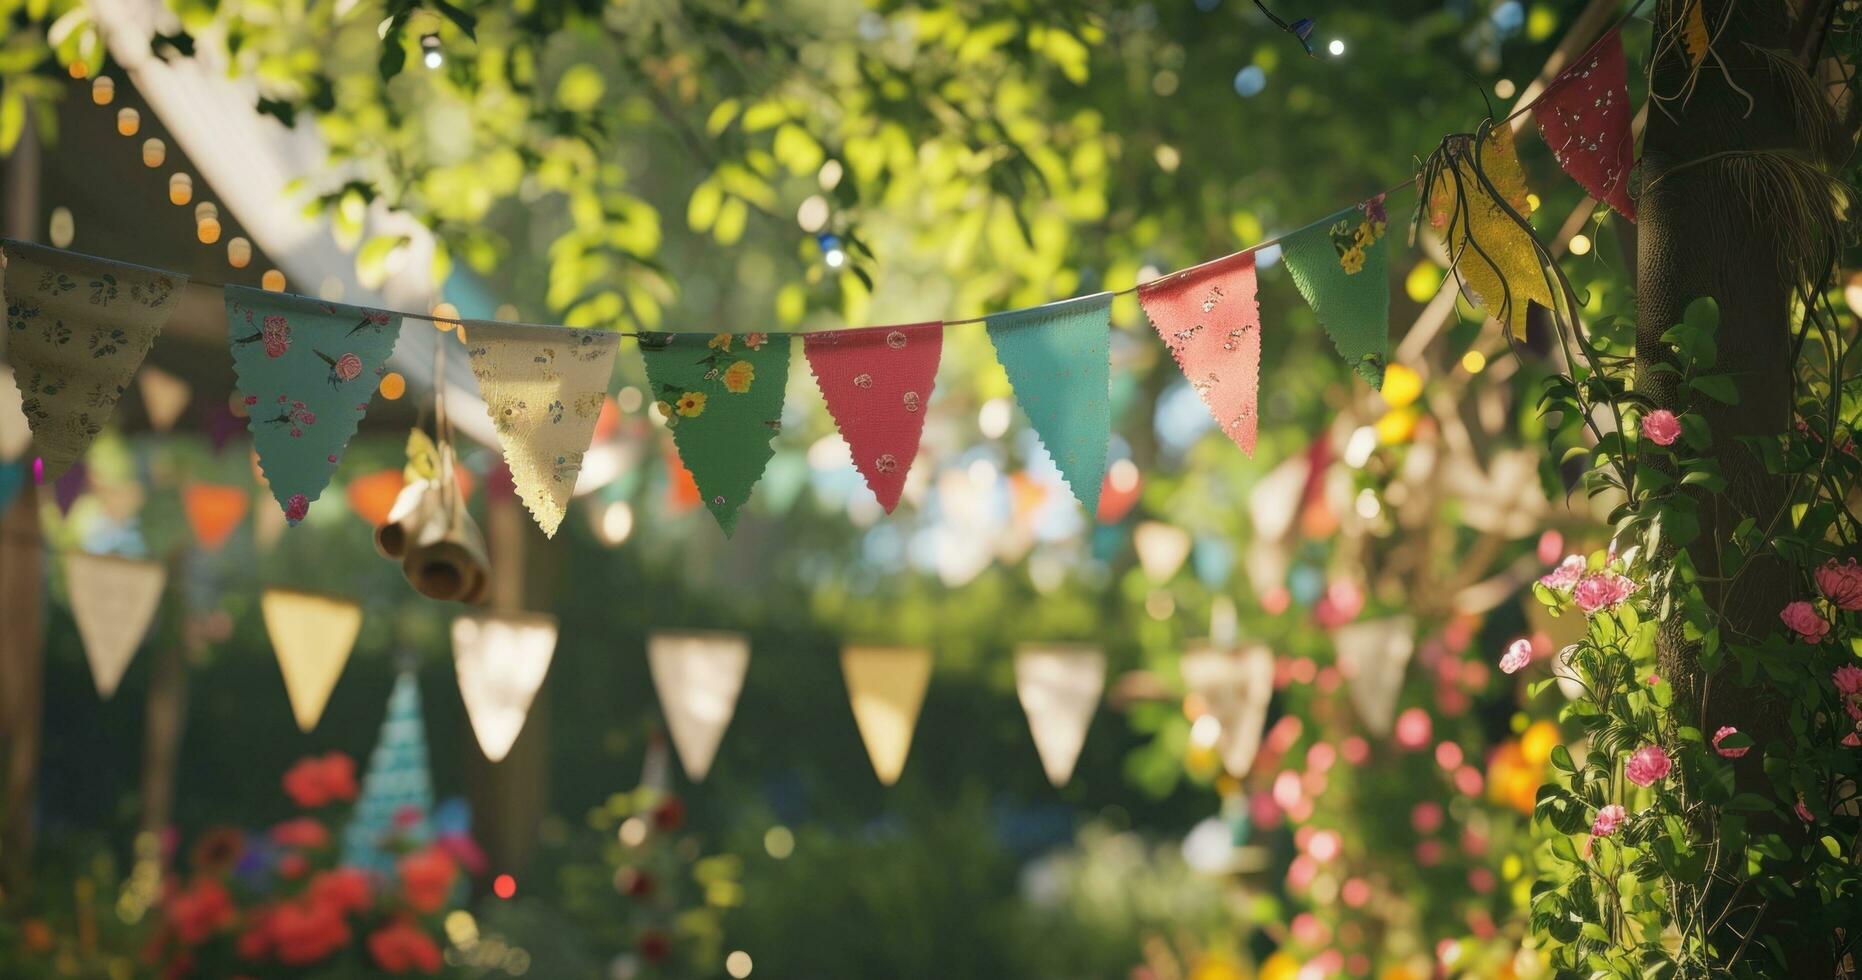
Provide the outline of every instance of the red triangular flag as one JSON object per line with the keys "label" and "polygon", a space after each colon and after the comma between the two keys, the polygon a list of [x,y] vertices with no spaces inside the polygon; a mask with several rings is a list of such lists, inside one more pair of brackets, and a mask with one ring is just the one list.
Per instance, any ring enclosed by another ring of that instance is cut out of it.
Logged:
{"label": "red triangular flag", "polygon": [[1223,431],[1251,457],[1256,443],[1260,336],[1255,257],[1249,252],[1218,259],[1140,286],[1137,291],[1142,308]]}
{"label": "red triangular flag", "polygon": [[909,470],[916,455],[940,359],[942,332],[940,321],[917,324],[805,334],[804,351],[828,407],[852,453],[854,463],[888,514],[896,507]]}
{"label": "red triangular flag", "polygon": [[1635,162],[1626,63],[1620,33],[1614,30],[1605,35],[1585,56],[1559,75],[1534,104],[1534,115],[1544,140],[1564,170],[1593,197],[1604,202],[1633,222],[1636,217],[1635,205],[1629,194],[1629,178]]}

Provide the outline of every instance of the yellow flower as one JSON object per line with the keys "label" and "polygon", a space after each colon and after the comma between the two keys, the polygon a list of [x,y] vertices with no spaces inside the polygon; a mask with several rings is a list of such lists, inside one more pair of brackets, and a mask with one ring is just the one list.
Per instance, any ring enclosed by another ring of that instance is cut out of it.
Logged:
{"label": "yellow flower", "polygon": [[1370,223],[1368,221],[1359,224],[1355,232],[1354,241],[1360,246],[1370,245],[1375,239],[1374,232]]}
{"label": "yellow flower", "polygon": [[685,417],[695,417],[702,414],[706,406],[707,395],[701,392],[685,392],[678,401],[676,408],[678,415]]}
{"label": "yellow flower", "polygon": [[1353,275],[1362,270],[1365,259],[1364,250],[1360,247],[1354,246],[1342,254],[1340,258],[1340,265],[1347,275]]}
{"label": "yellow flower", "polygon": [[727,332],[725,333],[719,333],[709,340],[707,346],[722,352],[729,352],[733,341],[733,335]]}
{"label": "yellow flower", "polygon": [[748,361],[740,360],[733,363],[725,370],[722,379],[727,390],[734,393],[744,393],[749,390],[754,379],[754,366]]}
{"label": "yellow flower", "polygon": [[673,405],[666,401],[662,400],[656,402],[655,407],[661,416],[667,418],[672,418],[674,411]]}

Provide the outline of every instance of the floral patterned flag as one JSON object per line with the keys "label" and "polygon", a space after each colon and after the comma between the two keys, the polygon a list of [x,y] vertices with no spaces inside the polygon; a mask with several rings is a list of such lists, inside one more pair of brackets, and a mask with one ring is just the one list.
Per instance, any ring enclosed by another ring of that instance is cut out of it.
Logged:
{"label": "floral patterned flag", "polygon": [[6,311],[6,349],[37,453],[44,461],[43,479],[53,481],[81,457],[114,408],[179,301],[186,277],[9,240],[0,240],[0,265],[4,265],[4,290],[0,290]]}
{"label": "floral patterned flag", "polygon": [[1255,259],[1251,252],[1221,258],[1140,286],[1137,292],[1142,308],[1224,433],[1251,457],[1256,444],[1260,340],[1260,325]]}
{"label": "floral patterned flag", "polygon": [[501,442],[517,493],[547,536],[553,536],[562,520],[592,439],[610,377],[620,337],[612,332],[468,320],[465,325],[471,364]]}
{"label": "floral patterned flag", "polygon": [[261,468],[289,524],[297,524],[326,487],[368,406],[400,332],[399,314],[327,303],[313,298],[230,285],[224,289],[229,337],[237,379]]}
{"label": "floral patterned flag", "polygon": [[1110,427],[1110,293],[1102,293],[987,317],[986,330],[1019,402],[1060,472],[1092,521],[1096,515],[1106,466]]}
{"label": "floral patterned flag", "polygon": [[739,511],[773,455],[772,438],[779,431],[790,357],[790,337],[783,335],[718,333],[709,337],[699,334],[650,333],[641,335],[640,344],[653,396],[672,433],[680,458],[691,473],[703,500],[727,536],[733,531]]}
{"label": "floral patterned flag", "polygon": [[1283,242],[1283,255],[1294,282],[1346,362],[1373,387],[1381,388],[1387,351],[1389,294],[1387,270],[1388,247],[1383,242],[1388,219],[1382,194],[1289,235]]}
{"label": "floral patterned flag", "polygon": [[1637,218],[1634,201],[1629,197],[1629,177],[1634,164],[1634,141],[1632,133],[1626,61],[1620,33],[1612,29],[1584,57],[1560,74],[1534,104],[1533,113],[1545,143],[1553,152],[1561,167],[1595,199],[1605,202],[1632,222]]}
{"label": "floral patterned flag", "polygon": [[1551,310],[1555,304],[1532,236],[1515,222],[1507,210],[1526,217],[1529,207],[1527,187],[1508,126],[1493,126],[1477,154],[1473,145],[1462,146],[1455,168],[1438,173],[1430,190],[1429,213],[1431,225],[1443,234],[1458,280],[1477,297],[1489,316],[1506,323],[1515,338],[1525,339],[1529,300]]}
{"label": "floral patterned flag", "polygon": [[803,348],[828,408],[850,448],[854,462],[887,513],[894,511],[917,452],[941,354],[942,323],[932,322],[905,326],[879,327],[805,335]]}

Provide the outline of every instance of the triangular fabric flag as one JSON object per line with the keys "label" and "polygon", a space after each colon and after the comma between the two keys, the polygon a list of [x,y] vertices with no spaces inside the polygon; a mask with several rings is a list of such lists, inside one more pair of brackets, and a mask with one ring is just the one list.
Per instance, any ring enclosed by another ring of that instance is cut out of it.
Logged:
{"label": "triangular fabric flag", "polygon": [[703,501],[727,536],[734,530],[739,509],[748,498],[774,451],[771,441],[780,428],[791,350],[791,337],[754,332],[742,334],[645,333],[639,342],[653,396],[672,433],[682,463],[690,470]]}
{"label": "triangular fabric flag", "polygon": [[180,299],[187,277],[9,240],[0,240],[0,254],[4,259],[7,354],[38,455],[44,460],[43,479],[53,481],[81,456],[107,420]]}
{"label": "triangular fabric flag", "polygon": [[26,454],[32,438],[31,429],[23,413],[21,397],[12,369],[4,363],[0,363],[0,461],[10,461],[19,459]]}
{"label": "triangular fabric flag", "polygon": [[1382,194],[1290,234],[1282,243],[1282,255],[1294,282],[1344,360],[1373,387],[1381,389],[1388,345],[1389,315],[1388,245],[1383,242],[1389,221]]}
{"label": "triangular fabric flag", "polygon": [[201,547],[210,552],[220,550],[244,519],[249,503],[249,492],[242,487],[199,483],[186,485],[181,494],[185,516]]}
{"label": "triangular fabric flag", "polygon": [[191,386],[184,380],[161,369],[145,365],[137,376],[140,393],[152,428],[159,432],[169,432],[189,405],[192,395]]}
{"label": "triangular fabric flag", "polygon": [[1249,251],[1212,261],[1137,287],[1141,307],[1223,432],[1251,457],[1256,444],[1261,324],[1258,306],[1255,256]]}
{"label": "triangular fabric flag", "polygon": [[144,638],[158,608],[166,581],[166,567],[157,562],[71,551],[66,558],[67,587],[72,611],[100,698],[110,699]]}
{"label": "triangular fabric flag", "polygon": [[1017,649],[1014,664],[1017,695],[1026,715],[1046,775],[1056,788],[1069,782],[1104,688],[1107,660],[1098,647],[1069,645],[1027,645]]}
{"label": "triangular fabric flag", "polygon": [[14,496],[24,487],[27,478],[28,466],[25,462],[0,462],[0,514],[10,505]]}
{"label": "triangular fabric flag", "polygon": [[1110,428],[1110,292],[987,316],[985,329],[1022,409],[1075,497],[1084,505],[1089,521],[1096,515],[1106,467]]}
{"label": "triangular fabric flag", "polygon": [[363,619],[362,606],[343,597],[288,589],[266,589],[261,597],[261,611],[271,643],[277,656],[297,724],[305,734],[314,729],[353,648]]}
{"label": "triangular fabric flag", "polygon": [[1260,747],[1268,705],[1273,690],[1274,656],[1263,646],[1235,649],[1206,641],[1192,645],[1178,662],[1187,690],[1198,696],[1219,725],[1215,746],[1227,773],[1237,779],[1247,776]]}
{"label": "triangular fabric flag", "polygon": [[922,647],[877,647],[855,646],[842,650],[842,667],[855,720],[875,771],[882,784],[890,786],[897,782],[907,757],[932,670],[932,654]]}
{"label": "triangular fabric flag", "polygon": [[610,331],[582,330],[482,321],[467,321],[468,353],[490,416],[497,429],[517,493],[547,537],[554,536],[570,500],[606,394],[620,335]]}
{"label": "triangular fabric flag", "polygon": [[1429,193],[1430,224],[1444,235],[1447,252],[1460,281],[1492,318],[1505,322],[1515,338],[1525,340],[1529,300],[1554,310],[1555,303],[1531,233],[1515,222],[1506,209],[1526,218],[1529,214],[1528,192],[1509,126],[1492,126],[1483,144],[1462,136],[1454,139],[1456,165],[1437,174]]}
{"label": "triangular fabric flag", "polygon": [[1407,615],[1350,624],[1334,631],[1333,638],[1340,671],[1350,690],[1351,701],[1368,730],[1377,735],[1389,734],[1394,722],[1396,704],[1401,691],[1405,669],[1414,649],[1415,622]]}
{"label": "triangular fabric flag", "polygon": [[433,792],[418,681],[413,671],[400,672],[388,699],[379,737],[373,750],[350,821],[345,828],[341,864],[386,873],[393,871],[394,858],[387,849],[392,845],[419,848],[432,837],[430,817],[433,806]]}
{"label": "triangular fabric flag", "polygon": [[531,706],[550,667],[559,633],[555,618],[540,614],[479,614],[459,617],[452,622],[452,635],[457,679],[467,715],[483,755],[495,764],[507,755],[523,729]]}
{"label": "triangular fabric flag", "polygon": [[1611,30],[1593,46],[1586,56],[1563,71],[1533,103],[1533,112],[1546,146],[1551,149],[1560,166],[1594,198],[1608,204],[1633,223],[1636,216],[1635,205],[1629,194],[1629,177],[1635,161],[1625,55],[1619,30]]}
{"label": "triangular fabric flag", "polygon": [[238,286],[224,288],[229,337],[238,384],[248,415],[248,424],[264,477],[290,524],[297,524],[326,487],[368,406],[397,340],[401,324],[400,314],[329,303],[306,297]]}
{"label": "triangular fabric flag", "polygon": [[854,462],[887,514],[895,509],[917,451],[941,355],[942,323],[929,323],[805,334],[804,351],[825,401],[851,451]]}
{"label": "triangular fabric flag", "polygon": [[649,666],[668,729],[685,773],[696,783],[704,780],[731,719],[742,689],[750,655],[748,639],[741,634],[725,632],[653,633],[648,640]]}

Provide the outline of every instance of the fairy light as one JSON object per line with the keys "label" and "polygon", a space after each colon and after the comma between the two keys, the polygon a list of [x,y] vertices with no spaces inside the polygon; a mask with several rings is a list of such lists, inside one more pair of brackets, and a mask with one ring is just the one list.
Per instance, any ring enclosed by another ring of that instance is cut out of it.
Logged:
{"label": "fairy light", "polygon": [[115,98],[115,82],[110,76],[99,76],[93,82],[91,88],[91,98],[96,105],[103,106],[109,105]]}
{"label": "fairy light", "polygon": [[1346,44],[1342,39],[1334,38],[1328,43],[1328,50],[1331,55],[1337,57],[1344,55],[1346,48]]}
{"label": "fairy light", "polygon": [[197,236],[200,243],[210,245],[218,242],[222,232],[222,227],[217,218],[211,217],[197,221]]}
{"label": "fairy light", "polygon": [[158,138],[150,138],[144,141],[141,150],[141,158],[144,165],[150,168],[158,168],[165,162],[166,152],[165,142]]}
{"label": "fairy light", "polygon": [[250,241],[242,236],[237,236],[228,241],[227,248],[227,256],[229,265],[236,269],[243,269],[250,263],[252,255],[252,247]]}
{"label": "fairy light", "polygon": [[68,207],[60,206],[53,209],[49,217],[48,236],[54,247],[63,249],[70,245],[75,235],[75,218]]}
{"label": "fairy light", "polygon": [[823,260],[830,269],[840,269],[846,264],[847,256],[838,236],[827,232],[823,232],[817,235],[817,243],[823,253]]}
{"label": "fairy light", "polygon": [[1463,356],[1460,362],[1463,369],[1471,375],[1481,373],[1487,365],[1487,358],[1480,350],[1469,350]]}
{"label": "fairy light", "polygon": [[1571,255],[1576,256],[1582,256],[1587,254],[1591,251],[1593,243],[1588,236],[1581,234],[1575,234],[1569,241],[1568,248]]}
{"label": "fairy light", "polygon": [[449,332],[458,327],[459,312],[455,305],[449,302],[443,302],[434,306],[431,311],[434,321],[435,328],[443,332]]}
{"label": "fairy light", "polygon": [[420,41],[423,63],[430,70],[438,70],[444,63],[444,55],[438,33],[430,33],[423,36]]}
{"label": "fairy light", "polygon": [[140,130],[140,113],[132,107],[122,107],[117,114],[117,130],[119,134],[126,137],[135,135]]}
{"label": "fairy light", "polygon": [[261,285],[264,290],[275,292],[283,292],[286,287],[286,278],[283,272],[277,269],[270,269],[265,272],[261,278]]}
{"label": "fairy light", "polygon": [[185,173],[174,173],[169,180],[169,198],[172,204],[179,206],[185,206],[193,200],[193,185],[191,176]]}
{"label": "fairy light", "polygon": [[383,376],[379,385],[379,390],[384,399],[391,401],[400,399],[406,392],[406,381],[403,375],[397,372],[390,372]]}

